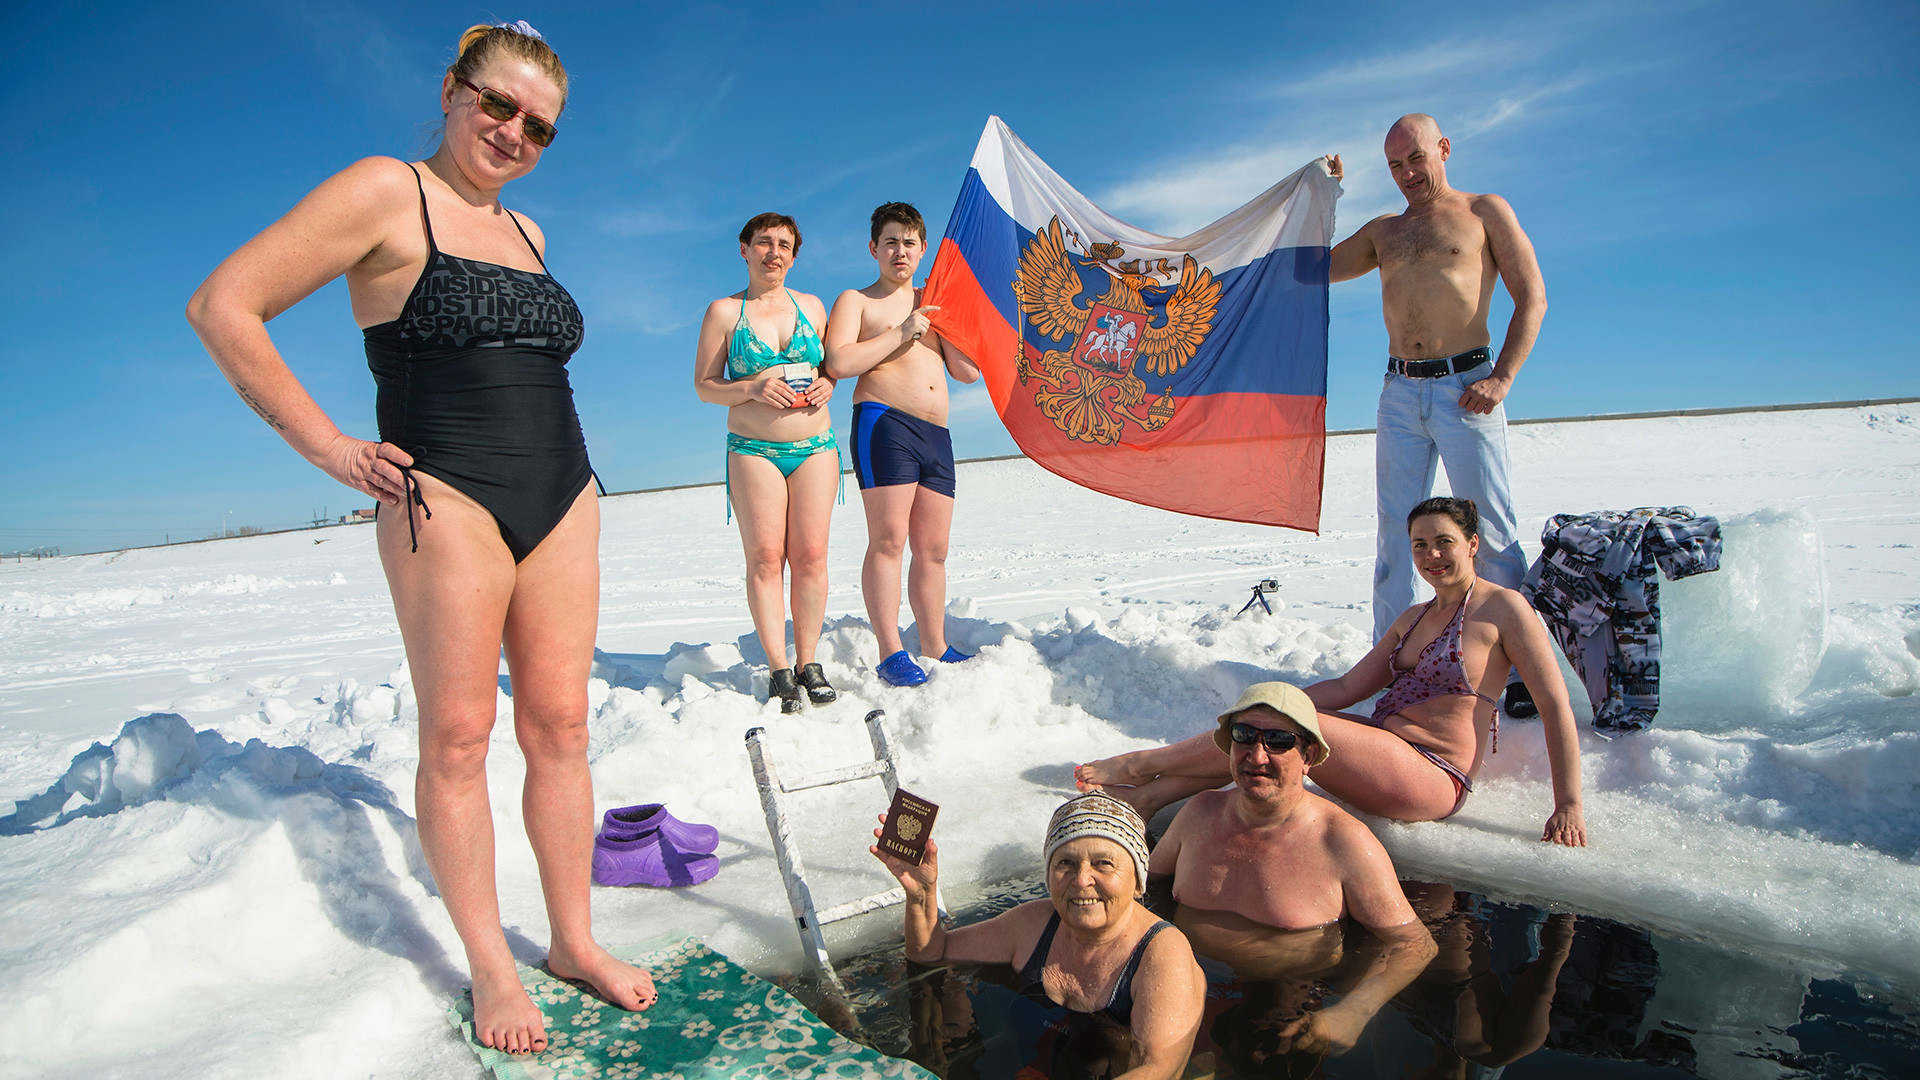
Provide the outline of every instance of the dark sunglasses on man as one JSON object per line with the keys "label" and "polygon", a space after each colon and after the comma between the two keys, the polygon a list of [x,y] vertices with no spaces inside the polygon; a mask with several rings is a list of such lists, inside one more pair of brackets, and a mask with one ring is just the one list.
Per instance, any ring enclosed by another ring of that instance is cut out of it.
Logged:
{"label": "dark sunglasses on man", "polygon": [[1234,744],[1251,745],[1257,741],[1262,744],[1269,753],[1280,754],[1294,749],[1299,743],[1299,736],[1291,730],[1258,728],[1244,723],[1233,723],[1229,729],[1229,735]]}
{"label": "dark sunglasses on man", "polygon": [[516,116],[524,114],[522,129],[527,139],[544,148],[550,146],[557,134],[557,129],[551,122],[523,109],[509,96],[491,88],[481,87],[460,78],[460,84],[476,93],[480,109],[490,118],[503,123],[509,122]]}

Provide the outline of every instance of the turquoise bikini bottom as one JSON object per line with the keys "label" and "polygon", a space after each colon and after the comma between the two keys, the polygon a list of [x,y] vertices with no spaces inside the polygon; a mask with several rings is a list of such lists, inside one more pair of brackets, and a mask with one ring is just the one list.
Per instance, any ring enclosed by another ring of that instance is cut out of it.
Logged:
{"label": "turquoise bikini bottom", "polygon": [[[748,456],[755,456],[767,459],[779,469],[784,477],[790,477],[798,467],[813,456],[828,452],[834,453],[837,466],[840,460],[838,443],[833,430],[829,429],[816,436],[792,442],[762,440],[739,435],[729,432],[727,436],[727,453]],[[727,521],[731,522],[731,496],[729,467],[727,485]],[[844,482],[837,497],[844,504]]]}

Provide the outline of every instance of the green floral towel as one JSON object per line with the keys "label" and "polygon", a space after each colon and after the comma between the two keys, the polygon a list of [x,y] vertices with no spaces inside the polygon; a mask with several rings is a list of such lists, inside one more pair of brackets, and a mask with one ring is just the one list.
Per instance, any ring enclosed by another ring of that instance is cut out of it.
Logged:
{"label": "green floral towel", "polygon": [[786,1080],[855,1080],[933,1076],[912,1063],[891,1058],[841,1037],[784,991],[756,977],[683,932],[674,931],[636,947],[613,950],[618,957],[652,971],[660,999],[644,1013],[629,1013],[540,970],[521,967],[522,980],[547,1019],[549,1047],[536,1055],[512,1056],[480,1045],[474,1040],[470,994],[447,1013],[487,1068],[501,1080],[727,1080],[738,1077]]}

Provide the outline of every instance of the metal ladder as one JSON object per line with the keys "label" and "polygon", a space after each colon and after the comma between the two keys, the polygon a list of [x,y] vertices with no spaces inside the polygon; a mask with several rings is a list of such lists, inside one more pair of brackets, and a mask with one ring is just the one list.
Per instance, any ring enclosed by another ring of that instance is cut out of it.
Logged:
{"label": "metal ladder", "polygon": [[[746,732],[745,739],[770,836],[801,939],[802,948],[834,990],[845,993],[828,952],[823,935],[823,926],[904,902],[905,894],[900,886],[818,910],[805,876],[805,868],[790,828],[786,796],[804,790],[876,777],[883,781],[890,802],[898,786],[893,742],[885,723],[885,710],[874,709],[864,717],[875,760],[782,782],[769,756],[764,727],[755,727]],[[940,911],[943,921],[946,914],[943,904]]]}

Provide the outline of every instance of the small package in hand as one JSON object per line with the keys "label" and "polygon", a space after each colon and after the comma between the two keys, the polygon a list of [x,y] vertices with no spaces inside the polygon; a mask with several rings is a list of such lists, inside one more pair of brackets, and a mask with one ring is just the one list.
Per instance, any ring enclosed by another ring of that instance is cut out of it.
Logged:
{"label": "small package in hand", "polygon": [[[816,375],[816,370],[813,365],[795,362],[781,365],[779,375],[797,395],[802,395],[808,390]],[[799,406],[805,403],[796,401],[795,405]]]}

